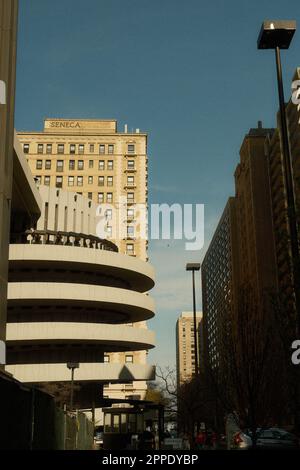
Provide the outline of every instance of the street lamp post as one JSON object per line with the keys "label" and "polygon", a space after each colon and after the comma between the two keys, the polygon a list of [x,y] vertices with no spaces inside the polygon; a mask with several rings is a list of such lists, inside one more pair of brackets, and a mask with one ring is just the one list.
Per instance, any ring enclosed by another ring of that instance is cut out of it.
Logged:
{"label": "street lamp post", "polygon": [[192,275],[193,295],[193,315],[194,331],[194,335],[195,357],[195,376],[197,377],[199,373],[198,360],[198,350],[197,331],[196,310],[196,305],[195,284],[195,271],[199,271],[200,269],[200,263],[187,263],[186,268],[187,271],[192,271]]}
{"label": "street lamp post", "polygon": [[68,364],[67,362],[67,366],[71,371],[71,383],[70,400],[70,411],[74,410],[73,409],[73,401],[74,383],[74,373],[75,369],[79,368],[79,363],[73,363],[69,362]]}
{"label": "street lamp post", "polygon": [[288,213],[292,261],[292,267],[295,297],[297,321],[297,333],[300,334],[300,295],[299,291],[300,281],[300,258],[299,251],[298,232],[296,208],[293,180],[293,174],[291,153],[289,141],[285,102],[284,95],[280,49],[288,49],[296,29],[296,21],[264,21],[258,39],[258,49],[275,49],[278,89],[280,112],[281,135],[283,156],[284,176],[287,197]]}

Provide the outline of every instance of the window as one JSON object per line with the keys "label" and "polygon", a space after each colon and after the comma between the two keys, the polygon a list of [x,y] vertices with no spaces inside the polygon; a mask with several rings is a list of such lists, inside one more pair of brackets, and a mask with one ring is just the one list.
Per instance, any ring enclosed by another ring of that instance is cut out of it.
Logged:
{"label": "window", "polygon": [[48,154],[52,154],[52,144],[47,144],[46,149],[46,153]]}
{"label": "window", "polygon": [[111,193],[107,193],[106,202],[108,203],[112,203],[113,201],[113,194]]}
{"label": "window", "polygon": [[98,193],[98,203],[103,203],[104,201],[104,193],[100,192],[102,193]]}
{"label": "window", "polygon": [[125,358],[125,362],[128,363],[133,363],[133,355],[126,355]]}
{"label": "window", "polygon": [[101,154],[105,154],[105,145],[104,144],[100,144],[99,147],[99,153]]}
{"label": "window", "polygon": [[111,237],[112,235],[112,227],[111,226],[107,226],[106,231],[108,237]]}
{"label": "window", "polygon": [[62,188],[63,182],[63,177],[61,176],[57,176],[56,179],[56,187],[58,188]]}
{"label": "window", "polygon": [[120,422],[119,424],[120,419],[120,415],[112,415],[112,432],[119,433],[120,431]]}
{"label": "window", "polygon": [[43,154],[43,148],[44,148],[43,144],[38,144],[38,154]]}
{"label": "window", "polygon": [[30,153],[29,152],[29,146],[30,148],[29,144],[24,144],[23,147],[23,152],[26,154]]}
{"label": "window", "polygon": [[79,154],[84,154],[84,144],[79,144]]}
{"label": "window", "polygon": [[76,150],[76,145],[74,144],[70,144],[70,154],[75,154]]}
{"label": "window", "polygon": [[90,153],[94,153],[94,144],[90,144],[89,151],[90,149]]}
{"label": "window", "polygon": [[114,164],[113,160],[108,160],[107,165],[107,169],[109,170],[113,170]]}
{"label": "window", "polygon": [[134,194],[133,192],[129,192],[128,194],[127,192],[127,202],[134,202]]}
{"label": "window", "polygon": [[58,144],[58,154],[64,154],[64,144]]}
{"label": "window", "polygon": [[45,163],[45,168],[46,170],[50,170],[51,168],[51,160],[46,160]]}
{"label": "window", "polygon": [[61,172],[63,171],[64,167],[64,161],[62,160],[57,160],[56,167],[56,171]]}
{"label": "window", "polygon": [[107,209],[105,213],[106,220],[112,220],[112,209]]}
{"label": "window", "polygon": [[131,238],[134,237],[134,226],[127,226],[127,237]]}
{"label": "window", "polygon": [[88,199],[92,200],[92,194],[93,196],[92,192],[88,192]]}
{"label": "window", "polygon": [[134,209],[127,209],[127,219],[134,219]]}
{"label": "window", "polygon": [[107,179],[107,186],[113,186],[113,177],[112,176],[108,176]]}
{"label": "window", "polygon": [[88,176],[88,184],[93,184],[93,176]]}
{"label": "window", "polygon": [[50,184],[50,176],[45,176],[44,179],[44,184],[47,186],[51,185]]}
{"label": "window", "polygon": [[35,179],[36,184],[39,185],[41,184],[41,176],[35,176],[34,181]]}
{"label": "window", "polygon": [[105,170],[105,164],[104,160],[99,160],[99,164],[98,166],[99,170]]}
{"label": "window", "polygon": [[126,253],[129,255],[133,255],[134,253],[134,244],[130,243],[131,244],[127,244],[126,247]]}
{"label": "window", "polygon": [[77,186],[83,186],[83,177],[82,176],[78,176],[77,179]]}
{"label": "window", "polygon": [[104,176],[99,176],[98,179],[98,186],[104,186]]}
{"label": "window", "polygon": [[108,355],[104,355],[104,363],[109,363],[110,361],[110,357]]}
{"label": "window", "polygon": [[74,186],[74,176],[69,176],[68,179],[68,186]]}
{"label": "window", "polygon": [[69,170],[75,170],[75,160],[70,160],[69,163]]}
{"label": "window", "polygon": [[127,179],[127,186],[133,186],[134,184],[134,176],[128,176]]}
{"label": "window", "polygon": [[94,161],[93,160],[89,160],[89,168],[93,168],[94,164]]}
{"label": "window", "polygon": [[110,144],[109,146],[108,144],[108,154],[113,154],[114,152],[114,145]]}
{"label": "window", "polygon": [[43,161],[41,160],[37,160],[36,163],[36,169],[42,169],[42,165]]}
{"label": "window", "polygon": [[135,145],[133,144],[128,144],[128,153],[135,153]]}
{"label": "window", "polygon": [[135,161],[133,160],[128,160],[127,163],[127,169],[132,170],[136,169],[135,168]]}
{"label": "window", "polygon": [[84,168],[84,161],[82,160],[78,160],[78,170],[83,170]]}

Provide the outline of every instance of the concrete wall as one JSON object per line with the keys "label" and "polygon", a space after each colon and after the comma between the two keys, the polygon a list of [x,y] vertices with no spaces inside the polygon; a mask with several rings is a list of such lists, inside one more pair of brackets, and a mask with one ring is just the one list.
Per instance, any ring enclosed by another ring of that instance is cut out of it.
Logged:
{"label": "concrete wall", "polygon": [[38,188],[43,201],[43,206],[42,215],[39,220],[37,226],[37,230],[44,230],[71,231],[79,233],[83,233],[89,235],[96,235],[96,225],[99,218],[96,213],[98,205],[85,197],[69,191],[66,191],[52,187],[41,185]]}

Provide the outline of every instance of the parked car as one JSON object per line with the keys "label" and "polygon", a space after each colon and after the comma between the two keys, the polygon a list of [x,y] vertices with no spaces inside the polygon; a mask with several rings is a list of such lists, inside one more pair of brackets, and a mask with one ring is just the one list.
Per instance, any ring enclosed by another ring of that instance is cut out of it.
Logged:
{"label": "parked car", "polygon": [[250,436],[241,431],[237,431],[233,436],[232,442],[230,448],[230,449],[237,450],[249,450],[252,446],[252,440]]}
{"label": "parked car", "polygon": [[[262,429],[257,429],[257,441],[256,443],[257,449],[297,449],[299,446],[299,441],[297,437],[293,434],[282,429],[273,427],[274,428]],[[251,435],[251,432],[245,432],[239,431],[233,436],[233,440],[232,449],[241,450],[250,450],[253,446]]]}

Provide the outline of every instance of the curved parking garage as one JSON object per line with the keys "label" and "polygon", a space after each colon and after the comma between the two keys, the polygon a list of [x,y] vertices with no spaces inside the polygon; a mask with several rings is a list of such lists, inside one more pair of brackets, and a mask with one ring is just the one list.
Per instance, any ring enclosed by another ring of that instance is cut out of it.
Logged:
{"label": "curved parking garage", "polygon": [[137,258],[104,249],[93,249],[81,246],[74,246],[49,244],[10,244],[9,282],[29,282],[41,280],[48,282],[71,282],[96,285],[109,285],[139,292],[146,292],[154,287],[154,271],[151,265]]}
{"label": "curved parking garage", "polygon": [[79,402],[82,406],[90,392],[90,387],[94,382],[93,397],[101,395],[101,388],[96,386],[102,383],[151,380],[154,376],[154,367],[135,364],[126,365],[114,364],[104,364],[104,354],[144,351],[154,347],[154,333],[146,328],[145,321],[153,317],[155,312],[154,302],[146,292],[154,286],[154,271],[150,264],[132,256],[120,254],[117,247],[112,243],[90,235],[84,235],[80,233],[30,230],[13,238],[10,248],[8,296],[7,313],[7,363],[6,370],[23,382],[37,384],[47,389],[52,386],[56,394],[62,398],[69,389],[69,376],[68,363],[80,363],[77,379],[81,392]]}
{"label": "curved parking garage", "polygon": [[8,322],[37,321],[89,321],[93,323],[128,323],[146,320],[154,316],[154,302],[148,295],[119,288],[80,284],[62,283],[22,282],[24,283],[10,283],[8,289]]}

